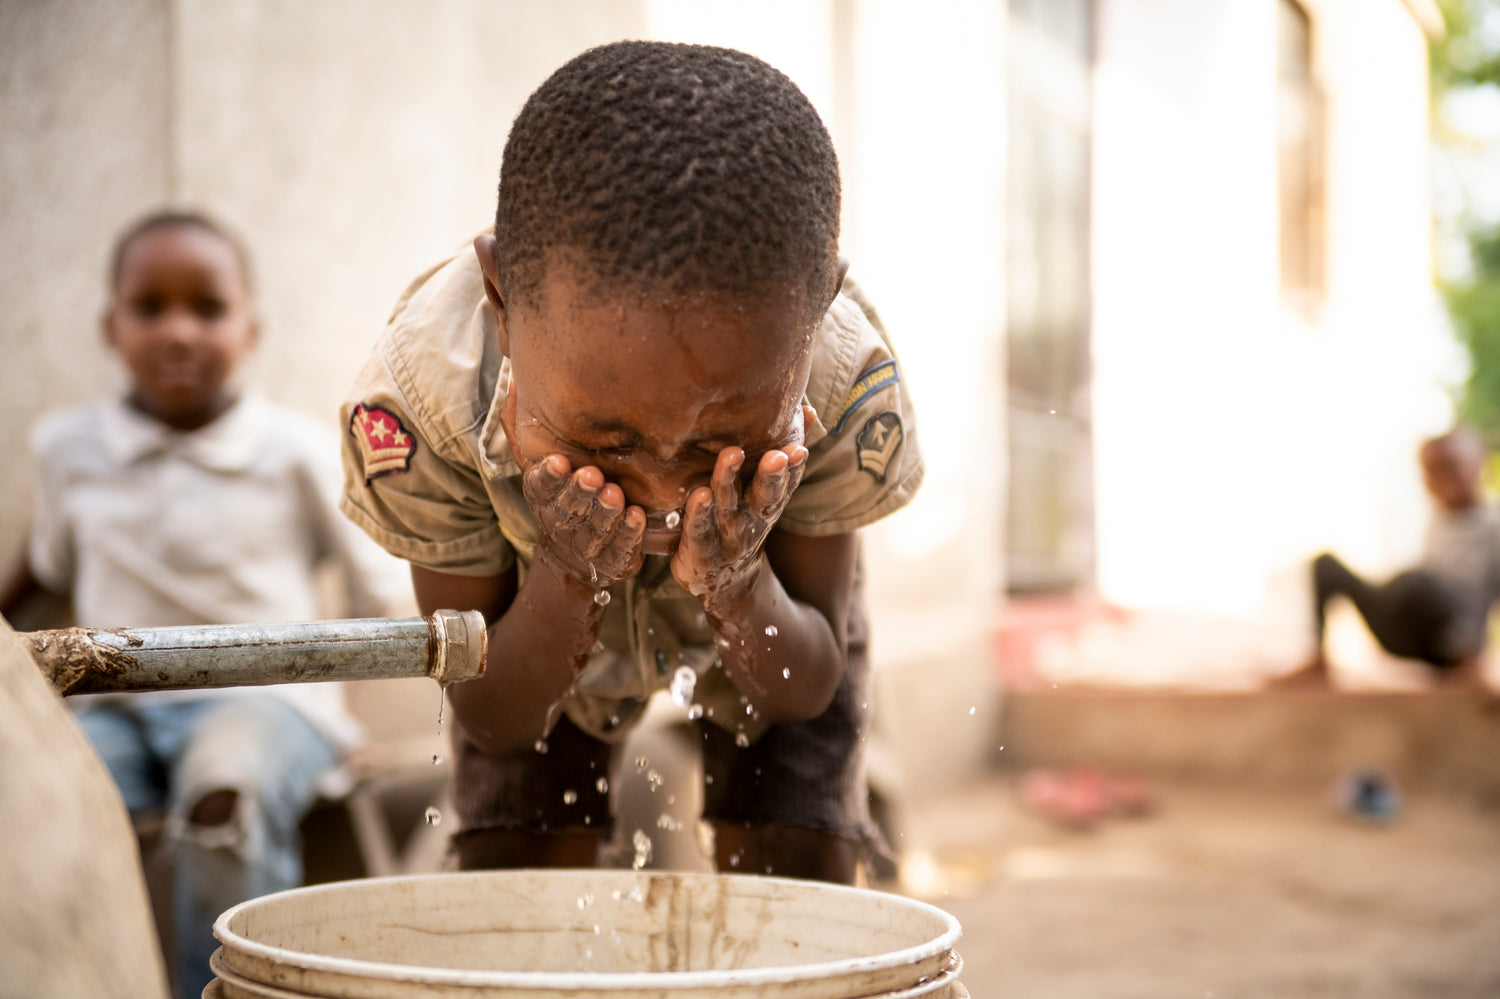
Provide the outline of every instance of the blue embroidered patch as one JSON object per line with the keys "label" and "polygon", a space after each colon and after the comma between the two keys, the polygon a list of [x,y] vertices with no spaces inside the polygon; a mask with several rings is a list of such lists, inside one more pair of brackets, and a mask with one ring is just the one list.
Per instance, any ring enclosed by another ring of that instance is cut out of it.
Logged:
{"label": "blue embroidered patch", "polygon": [[900,377],[895,359],[888,359],[864,371],[846,394],[840,406],[831,417],[830,435],[839,435],[854,412],[870,397],[886,387],[899,381]]}

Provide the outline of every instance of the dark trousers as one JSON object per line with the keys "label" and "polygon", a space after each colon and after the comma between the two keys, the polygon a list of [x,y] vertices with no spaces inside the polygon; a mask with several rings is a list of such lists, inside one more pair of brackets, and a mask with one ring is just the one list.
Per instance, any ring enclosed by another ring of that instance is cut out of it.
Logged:
{"label": "dark trousers", "polygon": [[1320,555],[1313,563],[1316,629],[1320,647],[1323,637],[1327,602],[1335,595],[1349,597],[1382,647],[1392,655],[1423,660],[1438,668],[1450,668],[1481,650],[1485,623],[1484,610],[1477,611],[1452,584],[1430,572],[1418,569],[1402,572],[1382,584],[1372,584],[1359,577],[1331,554]]}

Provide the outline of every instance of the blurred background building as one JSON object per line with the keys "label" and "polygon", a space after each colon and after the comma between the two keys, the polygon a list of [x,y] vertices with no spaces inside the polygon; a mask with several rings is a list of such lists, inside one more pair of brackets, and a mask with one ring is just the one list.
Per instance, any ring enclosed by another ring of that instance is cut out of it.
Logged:
{"label": "blurred background building", "polygon": [[845,252],[894,333],[918,408],[930,476],[915,505],[869,531],[877,652],[888,694],[904,704],[895,737],[914,773],[954,778],[991,753],[1001,679],[1235,685],[1290,667],[1305,650],[1305,559],[1333,547],[1371,573],[1394,567],[1415,550],[1425,510],[1413,456],[1417,441],[1447,425],[1456,359],[1434,295],[1428,165],[1428,44],[1443,27],[1432,0],[782,0],[753,4],[683,0],[385,0],[375,3],[262,0],[0,0],[0,422],[12,443],[0,490],[0,553],[16,552],[28,523],[31,481],[20,440],[42,409],[95,396],[117,380],[97,332],[110,239],[133,217],[164,202],[209,209],[245,234],[255,265],[265,335],[249,377],[275,399],[329,418],[406,280],[488,223],[505,132],[524,98],[553,68],[586,46],[626,36],[728,44],[761,56],[796,79],[824,115],[840,149],[846,184]]}

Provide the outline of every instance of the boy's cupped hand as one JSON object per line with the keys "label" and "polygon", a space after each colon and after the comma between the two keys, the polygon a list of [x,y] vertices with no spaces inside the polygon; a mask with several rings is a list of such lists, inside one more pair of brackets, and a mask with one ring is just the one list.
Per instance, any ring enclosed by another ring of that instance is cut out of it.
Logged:
{"label": "boy's cupped hand", "polygon": [[620,486],[606,481],[601,470],[591,465],[574,470],[566,457],[554,453],[531,467],[523,476],[523,492],[539,521],[538,557],[576,581],[600,590],[638,573],[643,561],[642,541],[646,523],[645,512],[638,506],[627,506]]}
{"label": "boy's cupped hand", "polygon": [[809,451],[799,443],[784,448],[768,450],[762,455],[748,486],[741,486],[741,471],[747,456],[742,448],[734,446],[720,450],[709,486],[695,488],[687,498],[681,539],[671,565],[677,582],[708,606],[719,597],[731,597],[738,585],[752,582],[760,566],[763,544],[805,472]]}

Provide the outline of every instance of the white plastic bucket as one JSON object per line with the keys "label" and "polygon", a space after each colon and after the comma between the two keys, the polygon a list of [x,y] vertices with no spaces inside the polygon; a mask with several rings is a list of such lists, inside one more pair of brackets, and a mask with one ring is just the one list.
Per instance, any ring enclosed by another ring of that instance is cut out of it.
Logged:
{"label": "white plastic bucket", "polygon": [[513,999],[746,999],[949,999],[968,995],[957,981],[961,963],[953,949],[961,931],[954,917],[929,905],[890,894],[807,881],[751,876],[597,870],[524,870],[370,879],[291,890],[244,903],[221,915],[214,928],[223,946],[214,956],[215,983],[204,994],[215,999],[436,999],[442,997]]}

